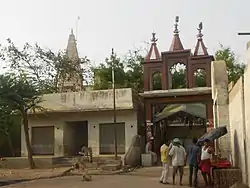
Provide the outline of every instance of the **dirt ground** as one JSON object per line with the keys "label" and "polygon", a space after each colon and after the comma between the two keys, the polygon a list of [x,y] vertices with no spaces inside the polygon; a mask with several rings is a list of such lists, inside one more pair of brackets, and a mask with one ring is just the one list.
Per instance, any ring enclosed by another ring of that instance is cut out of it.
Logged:
{"label": "dirt ground", "polygon": [[14,188],[34,188],[32,187],[41,188],[69,188],[67,187],[75,188],[79,188],[83,187],[88,188],[118,188],[116,187],[123,188],[128,188],[126,187],[135,188],[141,187],[146,188],[160,188],[167,187],[171,188],[173,187],[177,188],[184,187],[182,188],[188,187],[187,185],[181,186],[175,185],[177,186],[169,185],[163,185],[158,182],[159,178],[153,177],[134,176],[130,175],[113,175],[111,176],[93,176],[93,180],[90,182],[85,182],[81,181],[81,177],[78,176],[64,177],[52,179],[42,180],[37,180],[29,182],[22,183],[5,186],[3,187]]}
{"label": "dirt ground", "polygon": [[[39,188],[57,188],[71,187],[75,188],[82,187],[89,188],[87,187],[96,188],[94,187],[110,188],[119,186],[119,188],[132,187],[138,188],[138,186],[142,186],[145,188],[150,188],[155,187],[153,188],[168,187],[177,187],[175,188],[184,187],[182,188],[188,187],[188,174],[186,168],[183,182],[183,186],[175,185],[177,186],[169,185],[163,185],[159,183],[159,177],[161,173],[161,167],[152,167],[148,168],[142,168],[135,171],[129,174],[117,175],[100,175],[92,176],[93,181],[89,182],[83,182],[81,176],[58,177],[60,178],[46,179],[36,180],[4,186],[5,187],[26,188],[30,188],[34,187]],[[171,175],[171,169],[170,171],[169,182],[171,183],[172,180]],[[177,177],[176,182],[179,182],[179,177]],[[199,181],[202,182],[200,175],[199,177]]]}
{"label": "dirt ground", "polygon": [[0,167],[0,182],[3,181],[14,180],[29,179],[33,179],[46,178],[55,177],[60,175],[70,167],[62,167],[62,168],[44,169],[6,169],[1,169]]}

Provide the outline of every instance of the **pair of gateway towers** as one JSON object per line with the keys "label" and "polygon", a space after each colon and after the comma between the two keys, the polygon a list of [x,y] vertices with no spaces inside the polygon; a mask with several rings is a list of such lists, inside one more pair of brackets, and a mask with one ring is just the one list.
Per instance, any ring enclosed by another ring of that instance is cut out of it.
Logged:
{"label": "pair of gateway towers", "polygon": [[169,51],[165,51],[160,53],[157,47],[157,40],[154,32],[152,36],[150,49],[145,59],[144,64],[144,91],[154,90],[153,83],[153,79],[154,75],[160,73],[161,77],[162,90],[171,89],[177,89],[173,88],[171,72],[172,67],[177,64],[182,64],[185,68],[185,76],[186,74],[185,83],[185,88],[191,88],[196,87],[195,78],[195,74],[198,70],[202,70],[205,75],[205,82],[204,86],[211,87],[211,63],[214,59],[213,56],[209,55],[203,41],[202,27],[202,23],[199,24],[197,37],[197,41],[194,52],[193,54],[190,49],[184,49],[179,35],[179,31],[178,27],[179,17],[176,17],[176,21],[174,25],[174,35],[170,47]]}

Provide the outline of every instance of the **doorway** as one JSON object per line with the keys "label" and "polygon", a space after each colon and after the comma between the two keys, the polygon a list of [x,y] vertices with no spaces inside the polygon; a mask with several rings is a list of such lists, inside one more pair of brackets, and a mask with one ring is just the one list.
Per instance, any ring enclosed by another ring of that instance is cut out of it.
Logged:
{"label": "doorway", "polygon": [[98,153],[105,155],[105,154],[107,155],[114,154],[115,149],[114,140],[114,126],[116,126],[117,142],[117,153],[120,154],[124,154],[125,152],[125,123],[118,123],[114,124],[112,123],[109,123],[105,124],[100,124],[99,127],[99,134],[100,134],[99,138],[100,144],[99,142],[100,148],[100,152]]}
{"label": "doorway", "polygon": [[88,121],[69,121],[71,122],[66,122],[64,130],[64,154],[70,156],[74,156],[78,155],[78,153],[83,145],[87,147],[88,147]]}
{"label": "doorway", "polygon": [[54,126],[46,126],[42,127],[32,127],[31,132],[32,135],[31,140],[32,147],[33,151],[33,155],[54,155]]}

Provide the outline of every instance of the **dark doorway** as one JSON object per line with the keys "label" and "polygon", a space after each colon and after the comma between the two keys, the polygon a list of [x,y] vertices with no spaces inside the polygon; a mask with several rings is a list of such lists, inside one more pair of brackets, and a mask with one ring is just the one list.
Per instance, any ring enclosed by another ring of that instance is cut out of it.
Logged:
{"label": "dark doorway", "polygon": [[88,121],[72,121],[70,122],[66,122],[66,124],[64,130],[64,151],[65,155],[72,156],[78,155],[78,153],[83,145],[87,147],[88,147]]}
{"label": "dark doorway", "polygon": [[54,155],[54,126],[47,126],[45,127],[32,127],[32,131],[31,129],[32,134],[31,141],[34,155]]}
{"label": "dark doorway", "polygon": [[105,124],[100,124],[99,126],[99,130],[100,138],[99,136],[100,152],[98,153],[106,155],[110,154],[114,154],[115,149],[114,146],[114,126],[116,126],[117,140],[117,153],[120,154],[124,154],[125,152],[125,123],[118,123],[114,124],[112,123],[109,123]]}

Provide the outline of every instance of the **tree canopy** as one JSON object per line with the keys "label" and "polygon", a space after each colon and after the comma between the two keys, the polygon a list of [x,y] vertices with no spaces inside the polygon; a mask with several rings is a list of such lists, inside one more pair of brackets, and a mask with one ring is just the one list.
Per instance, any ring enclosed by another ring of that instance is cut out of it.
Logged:
{"label": "tree canopy", "polygon": [[[142,63],[144,59],[136,50],[135,52],[129,51],[129,53],[127,54],[123,60],[122,60],[115,55],[114,58],[114,64],[115,80],[116,88],[132,88],[136,90],[137,91],[142,91],[143,89],[143,74]],[[93,88],[96,89],[108,89],[112,87],[112,58],[110,57],[105,59],[105,62],[96,67],[91,68],[94,72],[94,83]]]}
{"label": "tree canopy", "polygon": [[31,168],[34,168],[35,166],[32,156],[32,148],[30,142],[29,134],[28,115],[28,111],[40,107],[38,106],[41,101],[41,94],[38,88],[36,83],[32,82],[29,78],[28,80],[25,75],[20,75],[16,76],[13,74],[9,74],[5,75],[0,75],[0,99],[1,103],[0,104],[1,114],[4,115],[9,114],[6,116],[1,116],[3,123],[5,128],[4,133],[9,133],[8,128],[12,125],[11,120],[11,115],[19,115],[22,117],[22,121],[25,135],[27,148],[28,152],[28,156]]}
{"label": "tree canopy", "polygon": [[222,45],[221,45],[219,50],[216,51],[215,55],[215,59],[218,60],[224,60],[226,63],[227,68],[228,78],[229,83],[233,81],[234,82],[236,82],[244,73],[244,72],[246,65],[243,63],[241,63],[237,62],[237,58],[235,54],[230,47],[225,47]]}

